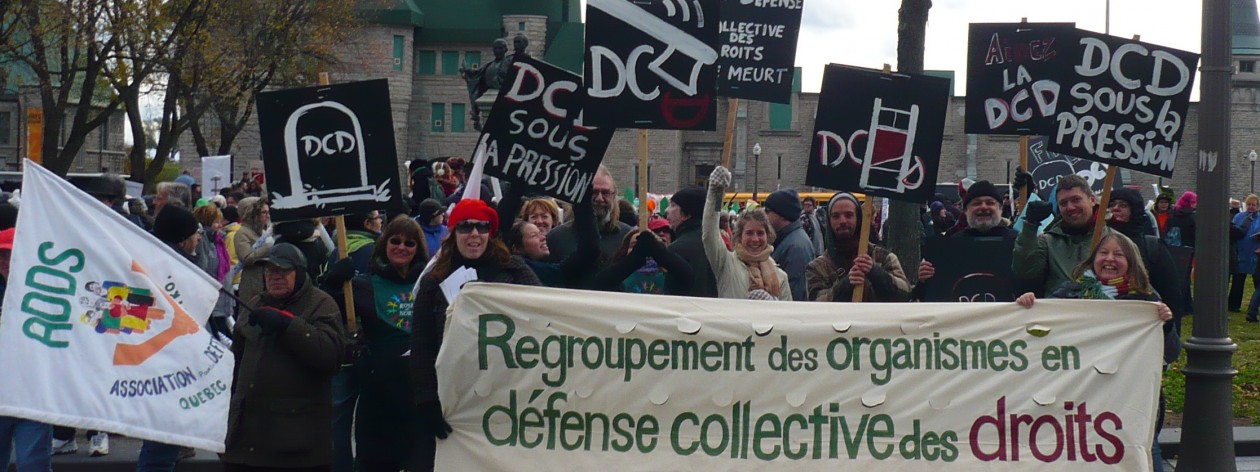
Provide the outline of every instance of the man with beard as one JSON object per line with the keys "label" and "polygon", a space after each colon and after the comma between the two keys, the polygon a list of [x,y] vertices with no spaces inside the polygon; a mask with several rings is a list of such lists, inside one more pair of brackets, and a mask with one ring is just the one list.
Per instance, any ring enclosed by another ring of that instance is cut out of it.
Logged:
{"label": "man with beard", "polygon": [[[1087,181],[1082,176],[1068,175],[1059,179],[1055,195],[1060,211],[1060,218],[1048,226],[1044,234],[1036,234],[1041,222],[1052,215],[1052,204],[1042,201],[1029,202],[1025,211],[1025,223],[1018,234],[1013,252],[1012,269],[1017,277],[1027,279],[1043,293],[1050,293],[1064,282],[1073,280],[1072,271],[1090,255],[1096,213],[1095,209],[1096,199]],[[1104,235],[1115,232],[1109,228],[1103,228]]]}
{"label": "man with beard", "polygon": [[833,242],[825,253],[808,264],[805,274],[806,284],[806,300],[817,301],[850,301],[855,288],[864,290],[864,302],[898,302],[906,300],[910,288],[909,283],[895,254],[880,246],[868,243],[867,254],[858,257],[859,232],[862,225],[860,206],[856,197],[846,192],[838,192],[830,198],[828,206],[829,234]]}
{"label": "man with beard", "polygon": [[[966,227],[960,231],[956,231],[948,236],[954,238],[979,238],[983,237],[1000,238],[1015,238],[1019,233],[1004,225],[1002,218],[1001,195],[996,186],[985,179],[974,183],[966,192],[963,203]],[[923,282],[935,276],[935,268],[931,262],[922,260],[918,270],[919,284],[916,288],[923,287]]]}
{"label": "man with beard", "polygon": [[[595,270],[597,272],[609,266],[613,258],[619,250],[624,239],[632,228],[619,220],[619,213],[615,182],[606,166],[600,165],[592,182],[591,201],[597,221],[600,238],[600,258]],[[574,223],[571,221],[553,229],[547,236],[547,243],[551,252],[549,260],[553,262],[562,261],[577,249],[577,238],[574,228]]]}

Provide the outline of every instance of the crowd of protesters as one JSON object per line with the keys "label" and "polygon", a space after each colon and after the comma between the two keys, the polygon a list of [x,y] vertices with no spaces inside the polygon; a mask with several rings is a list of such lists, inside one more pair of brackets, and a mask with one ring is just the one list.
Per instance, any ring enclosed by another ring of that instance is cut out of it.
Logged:
{"label": "crowd of protesters", "polygon": [[[452,431],[442,416],[435,365],[449,303],[442,283],[459,269],[474,269],[478,281],[647,294],[785,301],[848,302],[858,290],[869,303],[921,300],[923,283],[936,275],[932,260],[917,261],[916,282],[908,278],[901,259],[884,245],[878,212],[866,247],[862,247],[863,198],[839,191],[824,203],[790,190],[775,191],[761,204],[730,212],[723,201],[732,178],[730,171],[717,166],[705,187],[679,188],[640,229],[636,207],[618,196],[616,177],[602,165],[592,181],[589,200],[573,205],[547,198],[528,188],[491,189],[485,182],[468,182],[462,158],[408,162],[409,190],[402,207],[345,216],[345,251],[332,244],[336,227],[328,220],[273,222],[260,173],[253,172],[212,198],[202,198],[190,176],[157,185],[152,199],[128,199],[122,179],[107,175],[82,188],[237,293],[243,304],[221,297],[206,329],[230,343],[237,362],[223,463],[226,470],[416,471],[432,469],[436,444]],[[924,204],[921,220],[924,238],[1003,238],[1014,241],[1012,271],[1018,278],[1018,303],[1031,308],[1037,297],[1150,300],[1161,319],[1174,321],[1191,312],[1187,274],[1180,274],[1169,247],[1194,247],[1196,195],[1159,195],[1149,209],[1139,191],[1116,190],[1107,209],[1097,208],[1097,198],[1084,178],[1065,176],[1049,201],[1031,201],[1021,215],[1013,212],[1009,194],[986,180],[962,186],[957,204],[942,195]],[[49,470],[50,455],[76,452],[75,431],[0,417],[0,458],[16,445],[18,472]],[[1255,274],[1260,243],[1260,198],[1250,195],[1236,206],[1233,219],[1230,309],[1239,311],[1246,274]],[[189,450],[145,441],[137,469],[168,472]],[[17,201],[0,204],[0,277],[7,278]],[[89,432],[92,455],[109,454],[107,433]],[[1177,357],[1175,322],[1166,324],[1166,363]],[[343,294],[351,291],[357,332],[351,332]],[[1093,247],[1095,220],[1109,213],[1099,244]],[[1259,291],[1248,306],[1247,320],[1255,322]]]}

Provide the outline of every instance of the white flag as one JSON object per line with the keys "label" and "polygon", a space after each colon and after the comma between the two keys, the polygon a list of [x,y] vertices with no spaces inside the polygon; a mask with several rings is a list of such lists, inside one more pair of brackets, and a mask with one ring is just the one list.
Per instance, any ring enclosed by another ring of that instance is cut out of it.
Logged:
{"label": "white flag", "polygon": [[231,351],[203,328],[218,296],[219,283],[174,250],[54,174],[27,159],[23,176],[24,201],[18,220],[0,326],[0,415],[24,418],[60,425],[114,432],[138,438],[223,452],[234,365]]}

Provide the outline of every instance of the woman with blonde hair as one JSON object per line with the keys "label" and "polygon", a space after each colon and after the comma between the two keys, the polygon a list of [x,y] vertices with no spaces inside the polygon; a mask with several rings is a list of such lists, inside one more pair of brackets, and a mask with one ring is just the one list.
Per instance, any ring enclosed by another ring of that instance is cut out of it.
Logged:
{"label": "woman with blonde hair", "polygon": [[731,181],[731,172],[724,167],[719,166],[711,173],[702,223],[702,237],[705,253],[716,278],[719,298],[736,298],[773,299],[790,301],[792,298],[787,274],[779,268],[771,256],[774,249],[771,243],[775,237],[773,228],[770,224],[763,209],[759,208],[742,211],[736,219],[733,240],[734,252],[728,251],[719,231],[719,215],[717,210]]}
{"label": "woman with blonde hair", "polygon": [[529,199],[523,203],[520,213],[520,219],[536,226],[544,237],[551,229],[561,224],[561,214],[559,206],[550,198],[545,197]]}

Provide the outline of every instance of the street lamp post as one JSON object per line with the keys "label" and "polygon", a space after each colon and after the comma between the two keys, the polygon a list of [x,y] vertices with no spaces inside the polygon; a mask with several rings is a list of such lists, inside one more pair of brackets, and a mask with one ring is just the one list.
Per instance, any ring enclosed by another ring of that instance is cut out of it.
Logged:
{"label": "street lamp post", "polygon": [[1255,194],[1255,168],[1258,156],[1256,150],[1252,150],[1248,153],[1247,158],[1251,165],[1251,178],[1250,193]]}
{"label": "street lamp post", "polygon": [[759,143],[753,145],[754,167],[754,182],[753,201],[760,203],[758,199],[759,181],[759,157],[761,153],[761,147]]}

